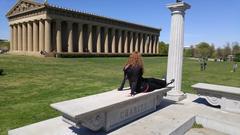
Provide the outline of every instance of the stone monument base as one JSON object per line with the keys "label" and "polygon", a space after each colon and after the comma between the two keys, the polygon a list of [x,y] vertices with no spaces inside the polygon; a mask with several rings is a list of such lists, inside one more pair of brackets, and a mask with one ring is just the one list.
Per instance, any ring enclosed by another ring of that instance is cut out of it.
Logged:
{"label": "stone monument base", "polygon": [[181,101],[187,98],[187,95],[185,94],[181,91],[172,91],[168,92],[166,97],[164,98],[166,99],[178,102],[179,101]]}

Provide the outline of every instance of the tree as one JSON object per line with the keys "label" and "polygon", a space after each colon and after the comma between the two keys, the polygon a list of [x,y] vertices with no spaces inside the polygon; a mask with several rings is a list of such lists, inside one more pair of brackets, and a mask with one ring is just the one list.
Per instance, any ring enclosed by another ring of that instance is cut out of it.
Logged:
{"label": "tree", "polygon": [[219,48],[217,48],[216,52],[216,56],[219,58],[223,57],[223,49]]}
{"label": "tree", "polygon": [[190,48],[184,48],[184,56],[187,57],[194,57],[194,51],[195,49],[193,45],[191,45]]}
{"label": "tree", "polygon": [[167,56],[168,54],[168,50],[169,44],[164,43],[166,42],[161,41],[159,44],[159,53],[160,55],[164,55]]}
{"label": "tree", "polygon": [[210,49],[210,56],[211,58],[215,58],[216,56],[215,49],[215,45],[213,44],[211,44]]}
{"label": "tree", "polygon": [[232,45],[232,54],[235,55],[239,53],[240,53],[240,46],[238,42],[233,42]]}
{"label": "tree", "polygon": [[231,55],[232,53],[231,46],[230,48],[230,43],[227,43],[223,50],[223,55],[225,58],[229,56],[227,55]]}
{"label": "tree", "polygon": [[211,55],[211,47],[208,43],[204,42],[202,42],[196,45],[196,49],[195,49],[196,51],[195,55],[196,53],[196,57],[210,57]]}

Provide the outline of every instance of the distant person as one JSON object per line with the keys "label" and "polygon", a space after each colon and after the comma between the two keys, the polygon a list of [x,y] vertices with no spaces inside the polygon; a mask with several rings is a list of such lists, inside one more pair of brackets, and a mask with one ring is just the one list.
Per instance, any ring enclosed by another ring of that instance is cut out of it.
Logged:
{"label": "distant person", "polygon": [[207,64],[207,58],[203,58],[203,70],[206,70]]}
{"label": "distant person", "polygon": [[200,71],[203,71],[204,69],[204,67],[203,58],[199,58],[200,67]]}
{"label": "distant person", "polygon": [[207,64],[206,60],[207,62],[207,58],[201,58],[199,59],[200,65],[200,70],[202,71],[206,70]]}
{"label": "distant person", "polygon": [[236,72],[238,66],[236,61],[233,65],[233,72]]}
{"label": "distant person", "polygon": [[167,83],[166,79],[164,80],[157,79],[153,78],[144,78],[142,77],[144,70],[142,57],[141,57],[140,53],[136,52],[133,52],[128,59],[127,63],[126,64],[123,69],[124,73],[124,78],[121,85],[118,89],[118,90],[122,90],[124,86],[126,80],[128,80],[130,85],[131,91],[131,96],[142,92],[149,92],[166,87],[170,84],[174,82],[174,79],[171,80],[171,82]]}

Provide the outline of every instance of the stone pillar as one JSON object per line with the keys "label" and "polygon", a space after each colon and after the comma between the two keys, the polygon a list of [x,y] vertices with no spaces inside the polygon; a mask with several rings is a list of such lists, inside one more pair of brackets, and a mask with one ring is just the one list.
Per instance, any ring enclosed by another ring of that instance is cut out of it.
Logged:
{"label": "stone pillar", "polygon": [[71,22],[67,22],[67,26],[68,40],[68,52],[71,53],[73,52],[73,25],[72,27],[73,23]]}
{"label": "stone pillar", "polygon": [[48,53],[50,53],[52,48],[51,45],[51,20],[45,20],[45,51]]}
{"label": "stone pillar", "polygon": [[139,52],[139,37],[138,33],[135,33],[135,46],[134,50],[138,52]]}
{"label": "stone pillar", "polygon": [[83,24],[79,23],[78,24],[78,51],[79,53],[83,53]]}
{"label": "stone pillar", "polygon": [[156,54],[156,37],[157,36],[153,35],[153,45],[152,49],[153,47],[152,53],[155,54]]}
{"label": "stone pillar", "polygon": [[159,54],[159,35],[157,35],[156,38],[156,54]]}
{"label": "stone pillar", "polygon": [[23,47],[23,51],[25,51],[26,53],[27,49],[27,24],[25,23],[23,23],[22,26],[23,39],[22,43]]}
{"label": "stone pillar", "polygon": [[92,25],[90,24],[88,24],[88,50],[90,53],[93,52],[93,42],[92,29]]}
{"label": "stone pillar", "polygon": [[143,44],[144,38],[143,40],[143,35],[144,34],[140,33],[140,40],[139,38],[140,42],[139,40],[140,44],[140,53],[142,54],[144,49],[142,48],[144,47]]}
{"label": "stone pillar", "polygon": [[148,52],[149,40],[149,36],[147,34],[146,36],[145,40],[146,38],[145,42],[145,46],[144,53],[147,54]]}
{"label": "stone pillar", "polygon": [[101,53],[101,28],[102,27],[98,26],[96,28],[96,39],[97,39],[96,43],[97,53]]}
{"label": "stone pillar", "polygon": [[62,51],[62,36],[61,21],[60,20],[56,20],[56,33],[57,31],[56,35],[56,39],[57,53],[61,53]]}
{"label": "stone pillar", "polygon": [[44,28],[44,22],[45,21],[41,20],[39,22],[39,51],[43,51],[45,47],[44,44],[44,40],[45,42],[44,38],[45,39],[44,36],[45,33],[43,32],[45,31]]}
{"label": "stone pillar", "polygon": [[185,98],[186,97],[182,91],[181,92],[182,74],[182,66],[183,58],[184,38],[184,15],[186,10],[190,8],[190,7],[191,6],[184,2],[180,2],[172,4],[171,4],[167,6],[171,11],[172,19],[171,23],[170,42],[168,56],[167,76],[167,81],[170,81],[171,79],[175,79],[175,82],[170,85],[175,87],[169,92],[168,93],[168,98],[173,99],[171,100],[179,101]]}
{"label": "stone pillar", "polygon": [[122,32],[119,28],[118,33],[118,37],[119,35],[118,40],[119,38],[118,43],[118,53],[122,53]]}
{"label": "stone pillar", "polygon": [[33,33],[32,22],[28,22],[27,24],[28,34],[27,33],[28,39],[27,37],[28,43],[27,42],[28,45],[28,52],[34,51],[33,50]]}
{"label": "stone pillar", "polygon": [[10,25],[10,51],[13,51],[13,44],[14,34],[13,25]]}
{"label": "stone pillar", "polygon": [[124,53],[128,53],[128,32],[126,31],[124,31]]}
{"label": "stone pillar", "polygon": [[39,41],[38,40],[39,37],[38,33],[39,35],[38,27],[38,23],[39,22],[35,21],[33,23],[33,51],[36,52],[37,52],[39,48],[38,45]]}
{"label": "stone pillar", "polygon": [[115,42],[116,44],[115,40],[116,40],[115,30],[116,29],[112,28],[112,40],[111,47],[112,51],[110,52],[115,53],[116,53],[116,45]]}
{"label": "stone pillar", "polygon": [[14,50],[15,51],[17,51],[18,47],[17,42],[17,25],[14,25],[13,27],[14,35],[13,42],[14,46],[13,44]]}
{"label": "stone pillar", "polygon": [[108,48],[109,50],[108,45],[108,29],[109,28],[105,27],[104,32],[104,53],[108,53],[109,52]]}
{"label": "stone pillar", "polygon": [[18,51],[22,51],[22,28],[21,24],[18,24],[18,29],[17,27],[18,31],[18,41],[17,39],[18,45]]}
{"label": "stone pillar", "polygon": [[133,51],[133,32],[130,32],[130,37],[129,41],[130,45],[130,53],[134,52]]}
{"label": "stone pillar", "polygon": [[153,44],[152,39],[152,35],[150,35],[149,38],[149,46],[148,53],[151,54],[152,52],[152,42]]}

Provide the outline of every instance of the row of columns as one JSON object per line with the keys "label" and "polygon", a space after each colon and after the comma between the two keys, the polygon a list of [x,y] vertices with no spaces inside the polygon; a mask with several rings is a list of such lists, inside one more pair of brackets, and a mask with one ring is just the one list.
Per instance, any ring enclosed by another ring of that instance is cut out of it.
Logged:
{"label": "row of columns", "polygon": [[[54,51],[59,53],[63,52],[67,52],[71,53],[74,52],[82,53],[86,52],[93,53],[131,53],[134,51],[138,51],[141,53],[155,54],[158,53],[158,40],[159,36],[157,35],[131,31],[127,30],[113,28],[88,24],[68,22],[57,20],[38,20],[31,22],[27,22],[11,25],[11,51],[21,51],[36,52],[43,51],[50,52]],[[66,30],[64,31],[63,23],[65,23]],[[77,50],[73,48],[78,48]]]}
{"label": "row of columns", "polygon": [[51,50],[51,24],[49,20],[38,20],[40,21],[27,22],[16,24],[10,26],[11,34],[11,42],[10,47],[12,51],[22,51],[35,52],[44,51],[50,52]]}

